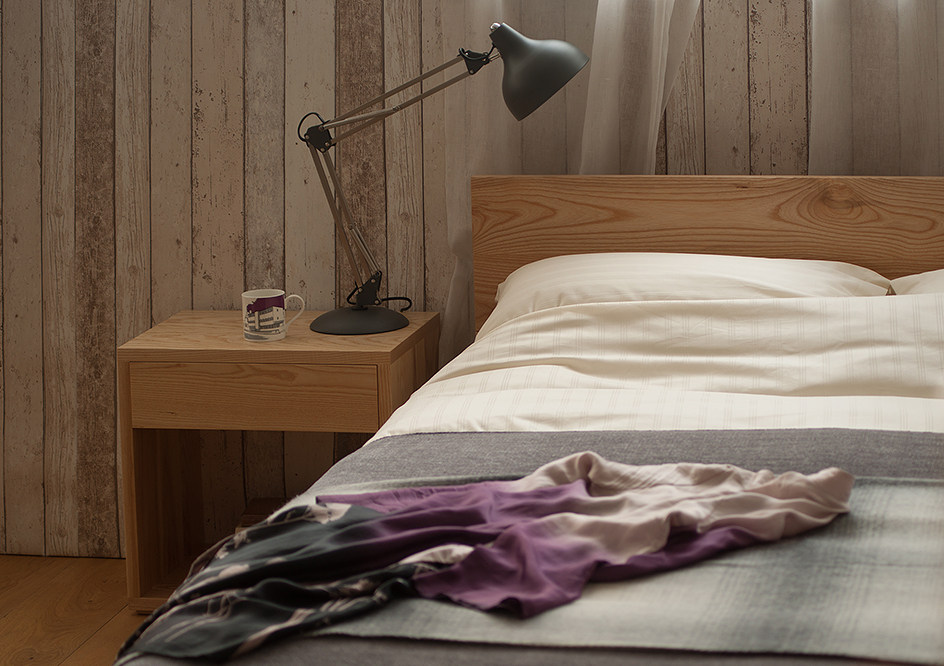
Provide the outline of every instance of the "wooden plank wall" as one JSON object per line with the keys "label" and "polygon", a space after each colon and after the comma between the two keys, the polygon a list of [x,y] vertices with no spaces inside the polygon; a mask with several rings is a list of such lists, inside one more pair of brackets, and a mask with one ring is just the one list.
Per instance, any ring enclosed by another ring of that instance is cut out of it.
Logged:
{"label": "wooden plank wall", "polygon": [[[306,152],[294,133],[301,115],[314,109],[327,116],[446,60],[456,47],[442,44],[439,26],[458,0],[45,0],[3,3],[0,13],[0,214],[2,257],[0,296],[0,434],[0,553],[115,556],[121,555],[120,462],[116,457],[115,347],[182,308],[235,308],[245,287],[281,286],[304,297],[310,309],[330,308],[345,269],[336,270],[333,231]],[[665,118],[659,150],[659,171],[666,173],[804,174],[807,154],[807,0],[705,0]],[[352,203],[366,221],[370,244],[387,260],[391,292],[409,294],[420,309],[442,310],[452,271],[443,219],[443,103],[440,95],[346,144],[337,156]],[[331,438],[305,434],[203,433],[205,493],[229,498],[206,511],[208,537],[227,531],[246,497],[297,491],[332,458]],[[578,43],[589,38],[593,26],[568,22],[573,5],[566,0],[525,1],[514,12],[525,34],[560,33]],[[563,172],[574,167],[562,155],[546,151],[553,138],[547,126],[524,125],[521,132],[522,169],[531,172]]]}

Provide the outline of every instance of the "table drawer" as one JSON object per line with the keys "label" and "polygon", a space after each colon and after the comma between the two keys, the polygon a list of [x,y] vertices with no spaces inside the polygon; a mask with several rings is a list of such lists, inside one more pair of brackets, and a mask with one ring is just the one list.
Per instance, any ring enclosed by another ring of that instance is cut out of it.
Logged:
{"label": "table drawer", "polygon": [[327,365],[133,362],[129,364],[132,413],[131,418],[133,428],[157,428],[353,432],[373,432],[379,427],[377,367],[373,365]]}

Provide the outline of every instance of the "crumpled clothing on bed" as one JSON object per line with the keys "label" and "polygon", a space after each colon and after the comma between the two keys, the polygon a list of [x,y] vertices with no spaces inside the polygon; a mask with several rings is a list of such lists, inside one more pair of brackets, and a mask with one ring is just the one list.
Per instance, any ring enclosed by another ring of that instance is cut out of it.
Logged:
{"label": "crumpled clothing on bed", "polygon": [[614,581],[676,568],[733,548],[777,540],[826,524],[847,510],[853,476],[834,467],[813,474],[753,472],[729,465],[679,464],[635,466],[607,461],[589,451],[552,462],[516,481],[487,481],[463,485],[397,489],[356,495],[321,496],[316,504],[288,509],[222,543],[197,560],[188,578],[121,648],[122,659],[140,653],[221,659],[251,650],[276,637],[311,630],[379,608],[398,594],[442,598],[484,610],[504,608],[526,618],[576,599],[588,581]]}

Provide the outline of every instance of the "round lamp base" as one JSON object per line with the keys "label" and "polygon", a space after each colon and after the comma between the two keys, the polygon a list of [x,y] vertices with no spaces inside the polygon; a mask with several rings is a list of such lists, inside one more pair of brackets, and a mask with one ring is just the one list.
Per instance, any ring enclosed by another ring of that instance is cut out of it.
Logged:
{"label": "round lamp base", "polygon": [[402,313],[384,307],[374,306],[370,306],[361,309],[349,308],[341,308],[322,314],[311,323],[310,328],[313,332],[335,335],[361,335],[387,332],[400,329],[408,325],[409,321]]}

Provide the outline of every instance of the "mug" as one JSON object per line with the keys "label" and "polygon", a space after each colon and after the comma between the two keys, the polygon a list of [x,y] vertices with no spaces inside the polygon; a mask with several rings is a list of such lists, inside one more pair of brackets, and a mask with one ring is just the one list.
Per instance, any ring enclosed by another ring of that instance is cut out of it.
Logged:
{"label": "mug", "polygon": [[[304,300],[296,294],[286,296],[284,290],[272,289],[256,289],[242,293],[244,339],[250,341],[266,341],[283,339],[290,324],[301,315],[305,307]],[[289,321],[285,322],[285,301],[294,298],[301,302],[301,310]]]}

